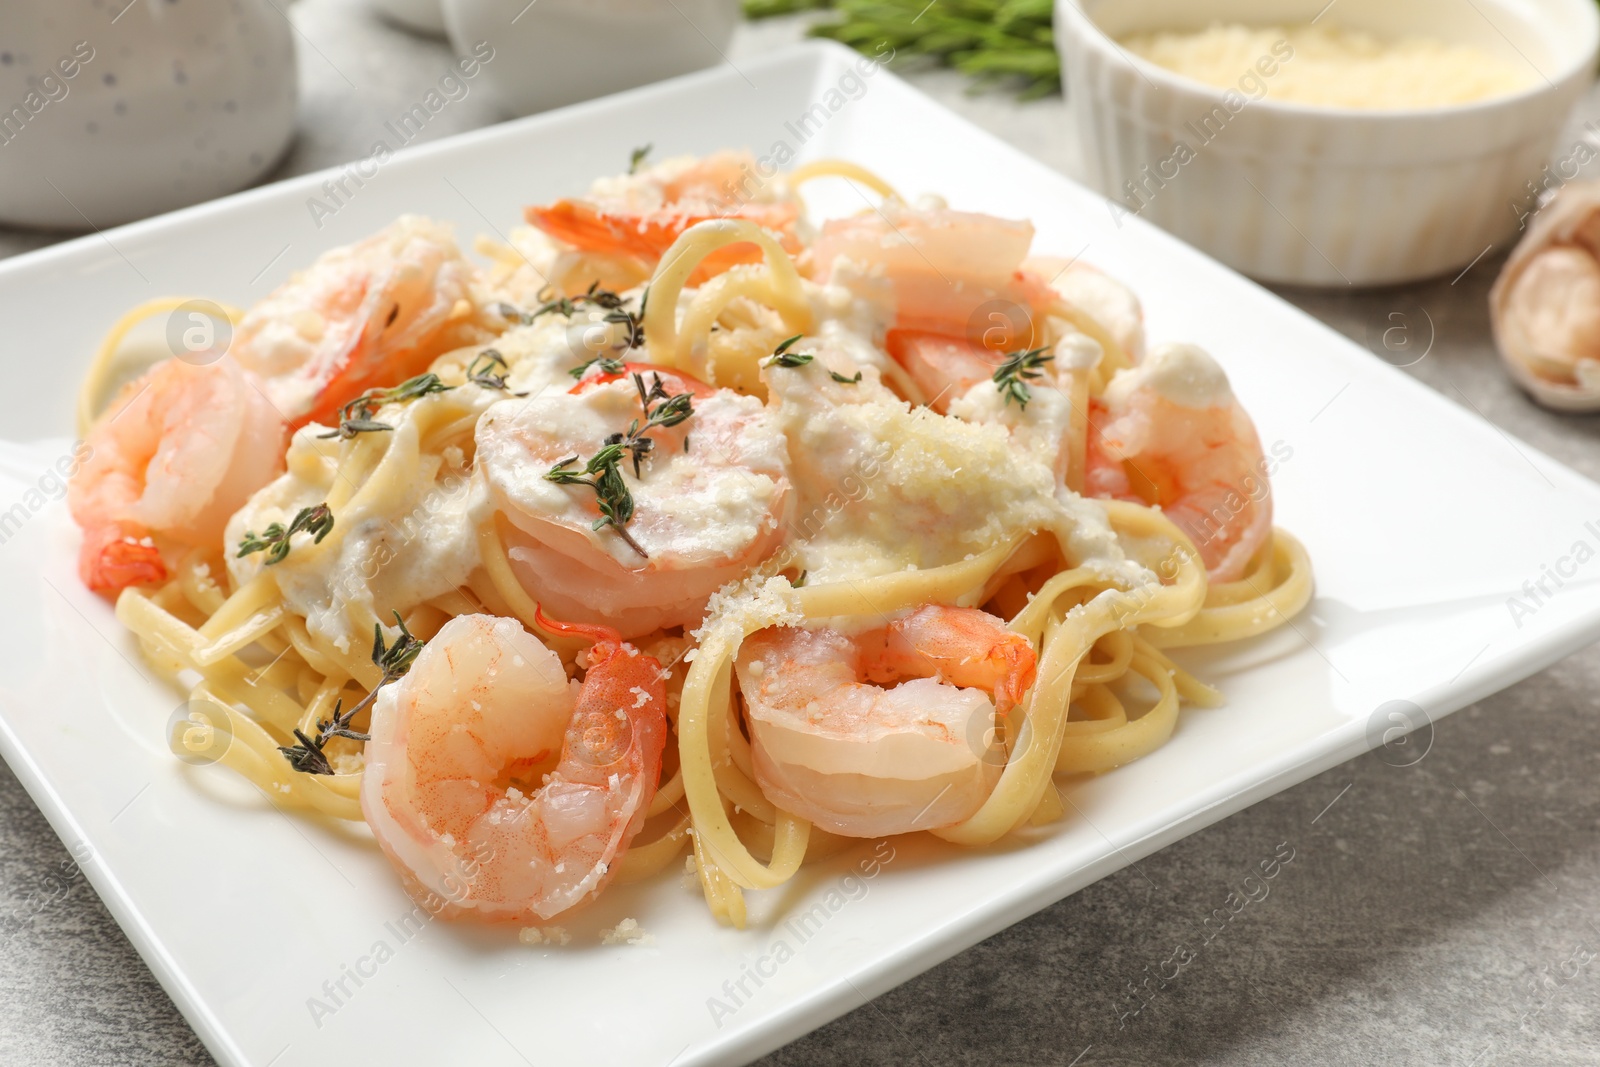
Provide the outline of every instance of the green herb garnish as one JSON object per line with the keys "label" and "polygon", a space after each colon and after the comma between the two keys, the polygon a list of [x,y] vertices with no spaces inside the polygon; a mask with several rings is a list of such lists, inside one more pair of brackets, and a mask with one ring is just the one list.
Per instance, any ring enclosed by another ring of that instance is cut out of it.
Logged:
{"label": "green herb garnish", "polygon": [[812,362],[814,358],[812,354],[792,352],[791,347],[800,340],[802,335],[795,335],[780,343],[774,350],[771,356],[764,365],[770,367],[774,366],[792,368],[803,366]]}
{"label": "green herb garnish", "polygon": [[602,448],[580,468],[573,469],[582,459],[576,454],[559,462],[544,475],[544,479],[565,485],[584,485],[594,490],[602,517],[591,525],[596,531],[609,526],[641,557],[648,558],[648,554],[624,528],[634,515],[634,502],[621,471],[623,456],[631,456],[636,478],[640,476],[642,459],[653,451],[655,440],[645,435],[651,431],[680,425],[693,415],[692,393],[668,394],[659,374],[652,375],[652,382],[647,389],[643,374],[634,373],[632,377],[640,398],[644,417],[633,419],[627,431],[615,433],[606,438]]}
{"label": "green herb garnish", "polygon": [[752,19],[815,10],[837,11],[838,19],[810,26],[808,35],[834,39],[878,60],[903,57],[929,58],[973,77],[976,89],[1008,80],[1017,85],[1021,99],[1037,99],[1059,90],[1061,78],[1059,58],[1054,45],[1052,0],[857,0],[744,0],[744,13]]}
{"label": "green herb garnish", "polygon": [[290,552],[292,535],[302,532],[313,534],[314,543],[320,543],[334,527],[334,517],[327,504],[323,503],[312,507],[302,508],[287,527],[280,523],[271,523],[260,536],[248,530],[240,542],[235,558],[241,558],[259,551],[266,552],[265,565],[273,565],[282,561]]}
{"label": "green herb garnish", "polygon": [[369,707],[382,687],[400,678],[408,671],[425,644],[410,633],[398,612],[393,613],[401,633],[392,646],[385,646],[381,625],[374,624],[374,644],[371,660],[382,672],[380,679],[368,694],[347,711],[341,712],[342,700],[336,701],[331,720],[319,721],[316,738],[307,737],[298,727],[292,731],[300,744],[292,746],[279,746],[279,750],[298,772],[331,775],[334,771],[324,752],[324,746],[334,737],[343,737],[364,742],[370,740],[370,735],[354,731],[350,726],[355,715]]}
{"label": "green herb garnish", "polygon": [[1043,354],[1048,351],[1048,346],[1008,354],[991,379],[1000,388],[1003,404],[1015,400],[1023,410],[1031,399],[1031,390],[1027,382],[1040,378],[1042,365],[1053,360],[1053,356]]}
{"label": "green herb garnish", "polygon": [[862,373],[858,370],[853,377],[847,377],[837,372],[829,370],[830,376],[836,382],[843,384],[859,384],[862,379]]}
{"label": "green herb garnish", "polygon": [[347,440],[360,433],[390,431],[395,428],[390,424],[376,421],[372,418],[383,405],[394,403],[402,403],[449,390],[454,387],[445,385],[436,374],[426,373],[409,379],[397,386],[386,389],[371,389],[341,407],[339,428],[320,434],[319,438],[338,438]]}
{"label": "green herb garnish", "polygon": [[634,502],[621,473],[620,466],[625,450],[619,442],[603,446],[580,471],[569,469],[582,458],[576,454],[559,462],[544,475],[545,479],[564,485],[585,485],[595,491],[601,515],[592,525],[592,529],[599,530],[609,526],[641,557],[648,558],[648,554],[624,528],[634,514]]}
{"label": "green herb garnish", "polygon": [[630,175],[636,174],[639,168],[653,149],[653,143],[648,143],[642,146],[634,148],[631,153],[628,171]]}
{"label": "green herb garnish", "polygon": [[576,379],[581,379],[592,366],[599,364],[601,371],[605,374],[620,374],[625,370],[626,364],[624,360],[616,358],[603,356],[598,356],[584,362],[570,370],[571,376]]}
{"label": "green herb garnish", "polygon": [[[480,351],[467,368],[466,377],[468,381],[486,389],[506,391],[509,367],[504,357],[497,349],[490,347]],[[526,392],[511,394],[515,396],[526,396]]]}
{"label": "green herb garnish", "polygon": [[[685,421],[693,414],[691,393],[668,394],[658,374],[652,375],[652,384],[647,392],[642,374],[634,373],[632,377],[639,395],[645,418],[642,424],[638,418],[633,420],[626,434],[612,434],[605,443],[620,445],[631,454],[636,477],[640,476],[641,459],[653,449],[654,440],[643,435],[654,429],[674,427]],[[654,401],[660,402],[652,409]]]}

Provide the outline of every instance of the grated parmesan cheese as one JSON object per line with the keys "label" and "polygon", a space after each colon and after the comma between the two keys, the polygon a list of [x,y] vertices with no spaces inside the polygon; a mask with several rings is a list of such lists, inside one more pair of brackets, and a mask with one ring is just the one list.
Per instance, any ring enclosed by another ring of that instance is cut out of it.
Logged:
{"label": "grated parmesan cheese", "polygon": [[1124,36],[1120,42],[1130,52],[1181,75],[1211,85],[1286,102],[1325,107],[1384,109],[1447,107],[1518,92],[1532,83],[1536,72],[1524,63],[1515,63],[1474,46],[1421,37],[1387,40],[1362,32],[1325,25],[1250,27],[1238,24],[1214,24],[1202,31],[1145,33]]}

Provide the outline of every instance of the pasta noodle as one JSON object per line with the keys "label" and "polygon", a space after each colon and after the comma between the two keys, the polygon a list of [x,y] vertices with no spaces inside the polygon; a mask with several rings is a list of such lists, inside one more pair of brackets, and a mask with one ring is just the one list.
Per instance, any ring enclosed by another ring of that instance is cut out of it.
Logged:
{"label": "pasta noodle", "polygon": [[[1165,650],[1242,640],[1279,626],[1310,602],[1313,578],[1305,548],[1286,531],[1272,530],[1235,581],[1212,582],[1196,542],[1160,508],[1114,498],[1096,503],[1112,537],[1141,568],[1119,570],[1086,555],[1073,524],[1019,521],[988,547],[939,564],[887,568],[866,576],[806,582],[791,553],[776,553],[714,597],[698,629],[664,632],[635,643],[678,649],[686,667],[667,665],[672,748],[641,834],[620,862],[619,881],[638,881],[665,870],[687,851],[708,905],[719,921],[745,923],[745,892],[782,886],[808,859],[843,847],[844,839],[779,806],[766,791],[736,665],[747,639],[774,626],[826,627],[844,619],[894,619],[927,604],[985,609],[1034,650],[1037,676],[1020,700],[993,723],[1003,764],[977,810],[930,832],[957,845],[979,846],[1064,817],[1055,775],[1104,773],[1148,754],[1172,737],[1182,705],[1215,706],[1222,696],[1168,659]],[[153,665],[191,694],[191,723],[171,739],[179,754],[216,757],[282,806],[359,822],[363,760],[360,741],[332,736],[324,749],[332,773],[301,773],[281,751],[389,681],[385,668],[341,634],[366,634],[387,623],[366,574],[349,597],[325,589],[314,613],[290,574],[335,573],[335,563],[373,543],[425,541],[427,516],[447,477],[468,478],[473,531],[460,579],[411,602],[392,605],[406,630],[425,641],[455,616],[485,612],[514,618],[557,651],[575,674],[584,642],[551,630],[527,584],[525,534],[484,503],[488,490],[472,477],[477,409],[461,386],[473,379],[471,351],[437,359],[440,390],[385,411],[382,429],[291,448],[289,480],[338,516],[330,532],[293,543],[292,566],[229,567],[224,543],[189,549],[167,581],[122,590],[115,611]],[[814,332],[820,315],[805,272],[767,228],[732,216],[689,228],[660,259],[637,318],[651,365],[763,397],[762,375],[778,338]],[[1103,355],[1097,366],[1063,366],[1059,378],[1067,429],[1061,469],[1063,486],[1082,491],[1098,459],[1087,441],[1112,379],[1135,362],[1095,315],[1062,299],[1042,308],[1048,345],[1071,333],[1093,340]],[[121,340],[140,319],[181,305],[171,298],[141,305],[118,322],[94,358],[79,404],[80,424],[91,425]],[[791,187],[828,174],[858,181],[896,203],[891,186],[854,164],[824,160],[792,173]],[[708,255],[741,242],[759,247],[762,262],[733,265],[691,291],[687,284]],[[886,360],[882,380],[914,406],[926,396],[912,374]]]}

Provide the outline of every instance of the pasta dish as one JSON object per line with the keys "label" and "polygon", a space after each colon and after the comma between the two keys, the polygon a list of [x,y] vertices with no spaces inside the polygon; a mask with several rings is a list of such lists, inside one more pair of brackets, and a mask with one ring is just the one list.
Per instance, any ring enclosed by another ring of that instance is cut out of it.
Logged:
{"label": "pasta dish", "polygon": [[[507,241],[479,239],[470,260],[445,225],[408,215],[364,241],[328,252],[247,311],[222,308],[226,338],[126,374],[118,355],[130,329],[185,302],[158,300],[129,312],[108,335],[84,384],[78,416],[90,453],[69,487],[84,583],[106,596],[150,663],[190,696],[168,740],[179,757],[221,763],[294,812],[365,823],[411,894],[437,916],[533,924],[570,912],[615,883],[686,866],[718,921],[743,926],[747,891],[772,888],[855,839],[920,832],[976,847],[1065,816],[1056,776],[1107,772],[1153,751],[1172,736],[1182,705],[1215,706],[1222,695],[1169,659],[1169,649],[1245,639],[1279,627],[1310,601],[1312,572],[1301,544],[1273,524],[1269,475],[1286,455],[1264,447],[1218,363],[1192,344],[1147,344],[1139,301],[1125,286],[1084,263],[1032,255],[1032,224],[952,209],[935,196],[909,200],[856,164],[825,160],[766,177],[742,151],[648,163],[638,151],[627,173],[597,180],[585,194],[533,207]],[[800,195],[809,181],[850,180],[864,207],[851,217],[812,220]]]}

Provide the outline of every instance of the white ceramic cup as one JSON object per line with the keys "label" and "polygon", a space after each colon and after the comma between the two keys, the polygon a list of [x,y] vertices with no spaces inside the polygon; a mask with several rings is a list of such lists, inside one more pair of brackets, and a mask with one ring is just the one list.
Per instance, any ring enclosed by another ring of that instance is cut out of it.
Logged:
{"label": "white ceramic cup", "polygon": [[432,36],[445,36],[445,27],[440,0],[368,0],[368,5],[386,19],[411,31]]}
{"label": "white ceramic cup", "polygon": [[484,40],[495,49],[495,61],[483,67],[485,86],[509,114],[526,114],[596,97],[720,63],[739,18],[739,0],[442,0],[446,25],[455,49],[463,55]]}
{"label": "white ceramic cup", "polygon": [[[1492,247],[1504,247],[1519,229],[1529,181],[1537,182],[1571,107],[1593,80],[1600,24],[1594,0],[1399,0],[1275,0],[1057,0],[1057,34],[1068,94],[1083,144],[1087,181],[1105,195],[1114,218],[1131,213],[1154,222],[1241,272],[1271,282],[1334,286],[1397,283],[1459,270]],[[1388,111],[1307,107],[1273,100],[1269,75],[1251,69],[1248,89],[1227,93],[1129,55],[1113,40],[1133,32],[1200,29],[1214,22],[1274,25],[1306,24],[1325,11],[1328,22],[1386,37],[1425,36],[1478,47],[1536,73],[1530,88],[1516,94],[1453,107]]]}
{"label": "white ceramic cup", "polygon": [[183,3],[166,0],[119,0],[111,5],[85,0],[54,0],[0,5],[0,224],[74,229],[101,228],[219,196],[251,183],[275,163],[293,135],[297,88],[293,31],[271,0]]}

